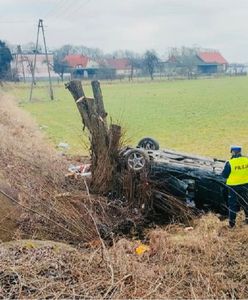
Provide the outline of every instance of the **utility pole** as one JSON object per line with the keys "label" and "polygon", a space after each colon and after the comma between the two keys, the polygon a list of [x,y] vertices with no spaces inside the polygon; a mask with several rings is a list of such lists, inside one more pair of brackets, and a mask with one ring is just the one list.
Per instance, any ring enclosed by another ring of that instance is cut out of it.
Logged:
{"label": "utility pole", "polygon": [[18,63],[18,59],[20,54],[20,60],[22,68],[22,72],[24,84],[26,82],[25,71],[23,62],[24,60],[22,52],[21,45],[18,45],[17,48],[17,65]]}
{"label": "utility pole", "polygon": [[16,83],[16,80],[18,76],[18,61],[19,59],[18,54],[18,50],[17,53],[15,55],[15,71],[14,73],[12,69],[11,71],[12,77]]}
{"label": "utility pole", "polygon": [[36,63],[38,50],[38,46],[40,29],[41,29],[43,37],[43,42],[45,51],[47,67],[48,69],[49,84],[50,90],[50,99],[54,101],[54,97],[52,85],[50,72],[48,56],[46,42],[44,28],[42,19],[39,19],[38,24],[37,36],[36,41],[35,53],[33,67],[32,66],[33,71],[32,82],[31,86],[30,93],[29,101],[32,101],[32,94],[34,85],[36,85],[35,76]]}
{"label": "utility pole", "polygon": [[31,70],[32,76],[32,81],[31,85],[29,101],[31,102],[32,101],[32,97],[33,89],[34,85],[36,85],[35,78],[35,72],[36,64],[36,60],[38,49],[39,34],[40,30],[40,19],[38,23],[38,28],[36,40],[35,54],[34,58],[34,62],[35,63],[31,64],[32,68]]}
{"label": "utility pole", "polygon": [[45,50],[46,58],[47,65],[49,78],[50,96],[51,100],[54,100],[54,98],[52,86],[50,71],[48,56],[46,43],[45,36],[44,28],[43,24],[43,20],[40,20],[41,24],[42,31],[43,37],[44,46]]}

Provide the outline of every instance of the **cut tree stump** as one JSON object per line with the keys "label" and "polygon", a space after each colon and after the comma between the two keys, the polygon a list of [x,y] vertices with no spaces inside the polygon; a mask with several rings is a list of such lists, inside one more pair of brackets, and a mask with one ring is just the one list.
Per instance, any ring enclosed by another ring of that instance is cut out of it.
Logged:
{"label": "cut tree stump", "polygon": [[89,98],[85,96],[81,81],[73,80],[68,83],[65,86],[70,92],[74,99],[82,119],[83,129],[87,129],[89,137],[91,154],[92,170],[92,179],[90,188],[91,192],[103,194],[112,190],[113,180],[113,175],[116,169],[121,133],[121,126],[114,124],[108,125],[107,118],[107,114],[104,107],[103,99],[99,81],[93,81],[91,82],[94,98]]}

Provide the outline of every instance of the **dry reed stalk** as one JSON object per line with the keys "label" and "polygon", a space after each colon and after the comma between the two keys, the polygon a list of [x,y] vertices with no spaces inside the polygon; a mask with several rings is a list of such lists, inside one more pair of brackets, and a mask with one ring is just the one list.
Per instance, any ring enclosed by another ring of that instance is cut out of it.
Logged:
{"label": "dry reed stalk", "polygon": [[152,250],[141,256],[136,255],[134,250],[138,242],[125,239],[118,240],[111,248],[106,250],[112,266],[112,272],[106,265],[100,250],[77,250],[66,245],[50,242],[23,241],[19,242],[14,242],[0,246],[0,256],[1,270],[0,275],[1,297],[28,298],[44,298],[49,297],[74,298],[123,299],[168,299],[176,299],[180,298],[189,299],[224,299],[237,298],[246,299],[248,291],[248,282],[247,249],[248,241],[247,228],[242,226],[239,221],[236,229],[229,231],[225,224],[212,215],[208,215],[199,220],[192,231],[186,232],[182,226],[175,225],[170,228],[156,229],[149,232],[148,243]]}

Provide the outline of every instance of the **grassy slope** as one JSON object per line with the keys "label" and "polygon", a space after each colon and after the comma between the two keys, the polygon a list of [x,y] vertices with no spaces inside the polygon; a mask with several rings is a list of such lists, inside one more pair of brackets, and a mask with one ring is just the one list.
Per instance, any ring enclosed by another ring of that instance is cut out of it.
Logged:
{"label": "grassy slope", "polygon": [[[248,112],[247,98],[248,92],[248,78],[226,78],[185,81],[133,83],[124,83],[102,84],[102,87],[106,108],[113,120],[122,124],[131,143],[135,145],[138,140],[145,136],[151,136],[159,140],[162,147],[173,148],[178,150],[213,156],[223,157],[228,155],[227,149],[230,144],[242,144],[246,146],[247,140],[248,124],[247,120]],[[81,151],[86,139],[82,139],[80,118],[69,94],[62,86],[55,88],[56,101],[52,102],[48,101],[47,88],[37,88],[34,93],[34,99],[43,100],[32,104],[23,103],[24,107],[35,116],[40,124],[49,126],[45,129],[56,144],[61,141],[68,142],[72,147],[73,152]],[[27,89],[17,87],[13,91],[22,100],[27,99]],[[86,86],[86,95],[91,96],[90,86]],[[244,147],[247,153],[248,147]]]}

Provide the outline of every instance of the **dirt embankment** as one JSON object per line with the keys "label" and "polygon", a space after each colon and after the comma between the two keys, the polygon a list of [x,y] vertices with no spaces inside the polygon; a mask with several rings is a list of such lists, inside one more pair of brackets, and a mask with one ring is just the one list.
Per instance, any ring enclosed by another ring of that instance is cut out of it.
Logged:
{"label": "dirt embankment", "polygon": [[[82,243],[90,241],[98,236],[97,225],[103,224],[99,230],[104,231],[108,228],[113,228],[114,224],[118,222],[125,211],[120,212],[120,208],[110,206],[106,198],[97,196],[89,195],[84,181],[68,182],[65,177],[70,161],[59,153],[49,145],[47,140],[43,135],[38,126],[30,116],[17,106],[15,99],[5,95],[0,95],[0,168],[3,184],[7,189],[1,190],[11,197],[1,197],[0,218],[7,214],[12,225],[5,228],[3,221],[0,225],[0,240],[10,240],[14,237],[23,238],[45,239],[75,243]],[[4,208],[7,202],[8,208]]]}
{"label": "dirt embankment", "polygon": [[[15,235],[21,237],[28,237],[43,238],[61,240],[79,240],[86,239],[88,233],[84,235],[80,219],[80,215],[75,208],[76,199],[87,197],[83,192],[84,186],[78,186],[73,187],[67,184],[64,174],[67,172],[68,162],[65,158],[49,145],[47,140],[43,135],[38,126],[27,113],[18,107],[15,100],[8,96],[0,94],[0,170],[2,191],[6,192],[12,200],[1,194],[0,219],[9,218],[9,221],[14,222],[15,226],[4,226],[4,220],[1,224],[1,234],[0,239],[10,239]],[[71,200],[65,199],[64,195],[72,190],[75,197]],[[15,216],[16,206],[18,214]]]}

